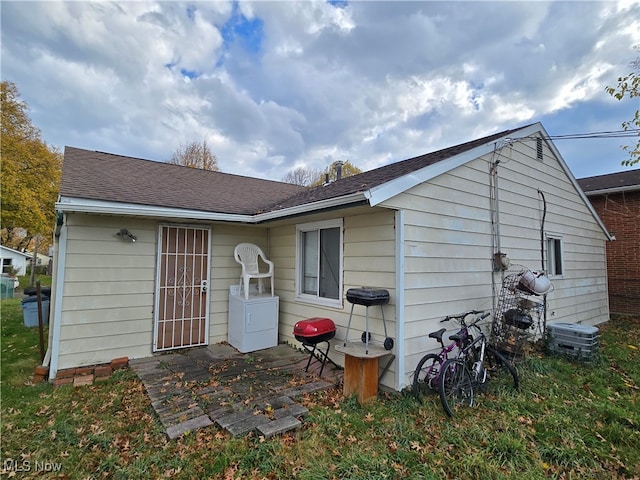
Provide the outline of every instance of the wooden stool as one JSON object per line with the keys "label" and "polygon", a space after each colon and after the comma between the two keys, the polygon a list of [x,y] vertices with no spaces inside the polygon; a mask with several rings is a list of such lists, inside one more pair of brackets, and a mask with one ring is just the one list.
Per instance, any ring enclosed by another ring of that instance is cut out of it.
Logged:
{"label": "wooden stool", "polygon": [[379,359],[384,356],[390,355],[390,352],[380,347],[372,345],[368,345],[368,353],[365,345],[360,343],[348,343],[345,345],[336,345],[335,349],[345,355],[345,364],[343,394],[347,396],[352,394],[356,394],[357,400],[361,405],[367,403],[376,399],[378,390],[379,376]]}

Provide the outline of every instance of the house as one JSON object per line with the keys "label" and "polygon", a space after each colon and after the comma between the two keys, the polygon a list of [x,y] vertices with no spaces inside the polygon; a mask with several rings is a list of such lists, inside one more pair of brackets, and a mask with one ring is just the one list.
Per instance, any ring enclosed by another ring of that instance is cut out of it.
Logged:
{"label": "house", "polygon": [[615,241],[607,243],[606,252],[610,310],[615,313],[640,314],[640,168],[611,174],[578,179],[579,184],[589,199],[610,233],[615,237]]}
{"label": "house", "polygon": [[[51,258],[49,255],[38,253],[36,259],[36,266],[48,266],[50,262]],[[30,254],[28,261],[28,265],[31,265],[33,261],[33,254]]]}
{"label": "house", "polygon": [[24,253],[4,246],[0,246],[0,257],[2,268],[2,273],[13,273],[20,276],[25,275],[27,262],[30,260],[30,256]]}
{"label": "house", "polygon": [[[386,365],[380,383],[397,391],[408,385],[419,357],[437,346],[426,334],[439,328],[441,317],[468,309],[492,309],[504,271],[494,269],[495,253],[507,254],[513,264],[545,268],[549,262],[554,289],[547,299],[547,318],[595,325],[608,320],[605,247],[609,234],[540,123],[506,131],[311,188],[66,147],[64,157],[54,249],[54,278],[49,349],[50,379],[61,369],[104,362],[120,357],[138,358],[173,349],[227,341],[230,286],[238,284],[241,268],[233,259],[234,246],[244,241],[258,244],[275,265],[275,292],[279,299],[279,341],[299,345],[291,331],[298,320],[314,317],[329,317],[337,324],[336,341],[345,340],[351,305],[344,299],[348,288],[368,286],[389,290],[390,303],[369,310],[369,328],[373,342],[384,338],[384,326],[395,340],[392,364]],[[350,328],[357,341],[365,326],[365,307],[356,306]],[[345,359],[333,348],[330,355],[338,364]],[[552,262],[546,253],[552,248]]]}

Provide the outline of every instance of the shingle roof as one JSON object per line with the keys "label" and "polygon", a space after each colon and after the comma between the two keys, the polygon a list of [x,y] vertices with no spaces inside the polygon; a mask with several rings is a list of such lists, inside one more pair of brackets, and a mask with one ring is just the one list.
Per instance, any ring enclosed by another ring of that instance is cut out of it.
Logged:
{"label": "shingle roof", "polygon": [[154,161],[80,149],[72,147],[65,147],[60,195],[67,197],[231,214],[253,215],[345,196],[365,191],[472,149],[510,135],[521,128],[505,131],[465,143],[377,168],[357,175],[346,177],[325,186],[305,187],[279,182],[217,172],[206,171]]}
{"label": "shingle roof", "polygon": [[281,201],[307,188],[286,183],[190,168],[160,162],[74,148],[65,147],[60,195],[68,197],[204,211],[237,214],[253,214],[269,205]]}
{"label": "shingle roof", "polygon": [[611,174],[587,177],[576,180],[585,193],[596,192],[610,192],[622,190],[640,190],[640,169],[635,169]]}
{"label": "shingle roof", "polygon": [[271,207],[272,210],[296,206],[365,191],[390,181],[477,147],[511,134],[520,129],[513,129],[447,148],[438,151],[397,162],[355,175],[343,178],[339,181],[323,186],[308,189],[288,198],[284,201]]}

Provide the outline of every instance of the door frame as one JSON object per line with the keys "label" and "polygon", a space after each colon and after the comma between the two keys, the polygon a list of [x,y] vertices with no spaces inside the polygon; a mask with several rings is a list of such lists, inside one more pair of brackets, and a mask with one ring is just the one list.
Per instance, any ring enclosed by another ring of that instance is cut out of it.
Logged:
{"label": "door frame", "polygon": [[[201,346],[205,346],[209,344],[210,311],[211,293],[211,267],[212,245],[212,228],[208,225],[165,223],[160,223],[158,226],[156,240],[156,269],[154,293],[153,327],[152,348],[152,352],[162,352],[179,349]],[[197,229],[207,232],[207,251],[206,264],[207,282],[208,286],[205,293],[205,305],[204,342],[190,345],[183,345],[161,348],[158,345],[159,314],[163,305],[160,304],[161,300],[160,290],[161,286],[162,256],[163,250],[163,228]]]}

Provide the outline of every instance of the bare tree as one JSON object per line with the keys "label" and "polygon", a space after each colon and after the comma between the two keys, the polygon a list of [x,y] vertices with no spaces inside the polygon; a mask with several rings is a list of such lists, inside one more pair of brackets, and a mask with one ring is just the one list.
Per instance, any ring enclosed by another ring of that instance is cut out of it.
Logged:
{"label": "bare tree", "polygon": [[206,170],[213,171],[220,171],[216,157],[211,151],[205,139],[201,143],[194,141],[187,144],[180,144],[176,150],[172,155],[168,163]]}
{"label": "bare tree", "polygon": [[314,182],[321,176],[322,172],[317,169],[298,167],[285,175],[282,179],[283,182],[302,186],[309,186]]}

